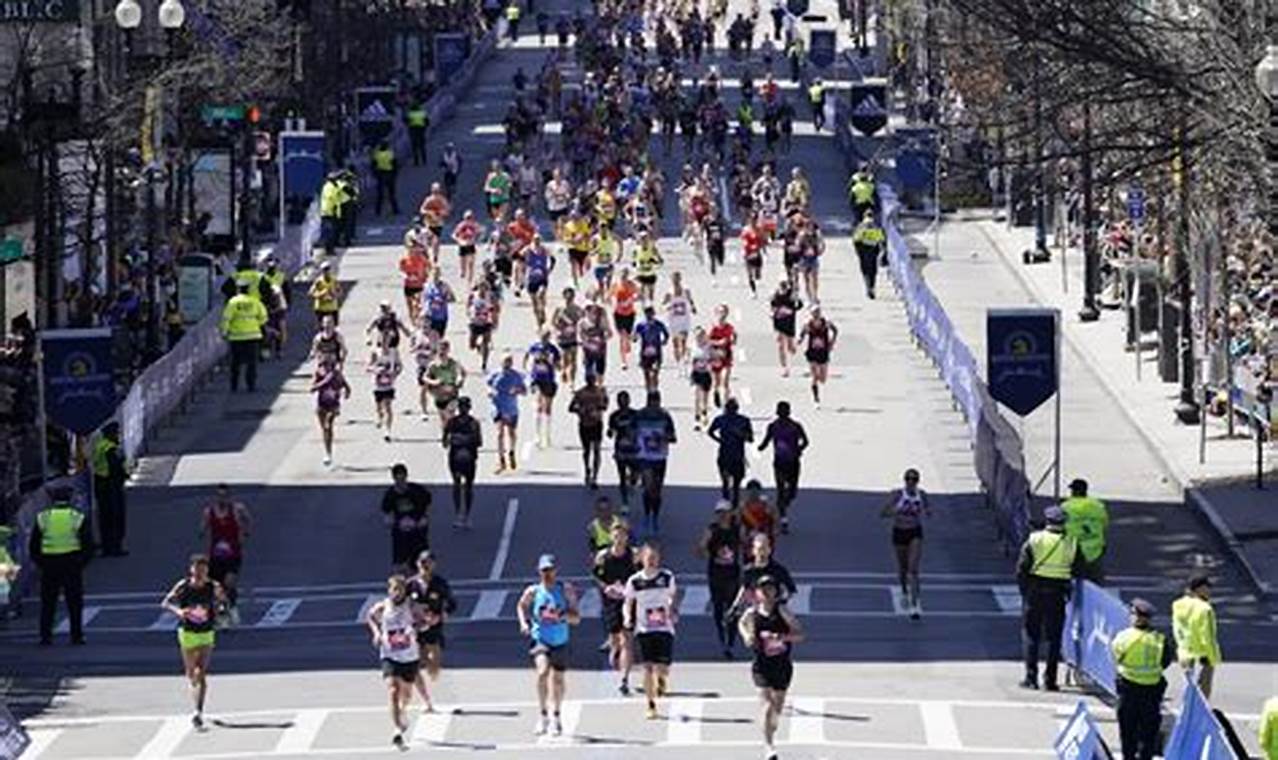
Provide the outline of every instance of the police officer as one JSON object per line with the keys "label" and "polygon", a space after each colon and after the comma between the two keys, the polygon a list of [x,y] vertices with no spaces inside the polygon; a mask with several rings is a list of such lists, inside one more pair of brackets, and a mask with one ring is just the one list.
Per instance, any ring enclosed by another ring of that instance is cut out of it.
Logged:
{"label": "police officer", "polygon": [[387,199],[394,215],[398,216],[400,212],[396,195],[397,159],[388,141],[382,140],[372,152],[372,166],[376,184],[375,213],[380,216],[382,212],[383,200]]}
{"label": "police officer", "polygon": [[423,165],[426,160],[426,135],[429,122],[429,116],[424,103],[420,99],[408,109],[405,115],[405,119],[410,139],[412,154],[412,159],[415,166]]}
{"label": "police officer", "polygon": [[1103,582],[1102,561],[1106,545],[1106,537],[1109,520],[1107,508],[1103,502],[1088,495],[1088,482],[1080,478],[1070,482],[1070,497],[1063,502],[1061,506],[1066,515],[1066,533],[1077,540],[1085,561],[1082,577],[1097,583]]}
{"label": "police officer", "polygon": [[1161,700],[1167,685],[1162,673],[1173,660],[1173,654],[1163,634],[1153,629],[1150,622],[1155,608],[1142,598],[1131,601],[1131,626],[1116,634],[1111,644],[1117,675],[1118,706],[1117,711],[1123,760],[1152,760],[1156,752],[1161,724]]}
{"label": "police officer", "polygon": [[1214,672],[1222,660],[1221,649],[1218,641],[1216,615],[1210,602],[1211,582],[1207,573],[1196,572],[1189,577],[1184,594],[1172,603],[1173,633],[1177,647],[1177,658],[1188,680],[1195,680],[1204,697],[1210,700]]}
{"label": "police officer", "polygon": [[129,554],[122,546],[126,530],[126,506],[125,483],[127,479],[124,459],[120,451],[120,425],[115,422],[108,422],[103,428],[92,450],[94,494],[103,556],[121,557]]}
{"label": "police officer", "polygon": [[250,295],[248,283],[240,283],[237,294],[224,307],[221,322],[221,334],[229,342],[231,356],[230,385],[232,393],[238,390],[240,371],[244,367],[247,388],[251,393],[256,389],[258,356],[264,328],[267,321],[267,312],[261,301]]}
{"label": "police officer", "polygon": [[329,256],[335,255],[337,246],[341,238],[342,232],[342,211],[346,196],[341,172],[335,171],[328,174],[320,192],[320,207],[321,229],[325,254]]}
{"label": "police officer", "polygon": [[71,505],[72,489],[65,486],[55,486],[49,489],[50,504],[38,513],[29,541],[29,553],[41,574],[40,645],[52,645],[54,620],[59,594],[65,596],[72,644],[81,645],[85,643],[82,626],[83,594],[83,569],[92,554],[92,535],[89,523],[84,514]]}
{"label": "police officer", "polygon": [[879,261],[886,239],[885,233],[875,222],[872,212],[866,212],[853,234],[853,242],[859,261],[860,268],[868,298],[874,299]]}
{"label": "police officer", "polygon": [[352,245],[355,236],[358,216],[358,209],[361,191],[359,178],[352,167],[348,166],[339,173],[342,192],[340,211],[340,228],[339,244],[346,247]]}
{"label": "police officer", "polygon": [[1057,675],[1065,613],[1065,605],[1071,590],[1071,580],[1081,568],[1082,558],[1076,541],[1064,533],[1065,514],[1059,507],[1049,507],[1045,512],[1046,528],[1032,532],[1021,549],[1017,569],[1017,578],[1022,594],[1023,620],[1023,643],[1025,675],[1021,688],[1038,689],[1038,657],[1040,642],[1047,640],[1047,658],[1044,674],[1044,688],[1049,691],[1059,691]]}
{"label": "police officer", "polygon": [[853,174],[848,186],[848,195],[857,218],[863,218],[868,213],[874,214],[876,210],[876,195],[877,191],[872,176],[866,167],[862,168]]}
{"label": "police officer", "polygon": [[813,114],[814,129],[819,132],[823,129],[825,118],[825,107],[826,95],[825,86],[820,78],[816,78],[808,88],[808,98]]}
{"label": "police officer", "polygon": [[519,0],[512,0],[507,6],[505,10],[505,17],[508,23],[508,37],[512,42],[518,39],[518,29],[522,11],[519,5]]}

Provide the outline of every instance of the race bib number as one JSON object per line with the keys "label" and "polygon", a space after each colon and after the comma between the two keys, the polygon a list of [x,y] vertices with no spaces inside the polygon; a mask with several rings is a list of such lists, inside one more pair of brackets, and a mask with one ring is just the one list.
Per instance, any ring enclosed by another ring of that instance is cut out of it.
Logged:
{"label": "race bib number", "polygon": [[217,540],[212,547],[212,553],[215,557],[224,558],[229,557],[234,553],[231,545],[227,540]]}
{"label": "race bib number", "polygon": [[542,623],[547,624],[556,624],[562,621],[562,613],[560,609],[553,605],[548,605],[542,608],[539,618]]}
{"label": "race bib number", "polygon": [[624,598],[624,589],[620,583],[614,583],[604,588],[604,594],[611,599],[620,599]]}
{"label": "race bib number", "polygon": [[826,347],[826,342],[824,338],[816,337],[811,338],[811,347],[815,349],[822,349]]}
{"label": "race bib number", "polygon": [[778,656],[786,653],[787,645],[781,635],[771,631],[765,631],[760,634],[760,640],[762,644],[763,653],[768,656]]}
{"label": "race bib number", "polygon": [[688,313],[686,304],[679,302],[671,303],[670,310],[670,314],[676,317],[680,317],[684,316]]}
{"label": "race bib number", "polygon": [[645,345],[642,350],[642,356],[649,358],[655,357],[659,354],[657,347],[652,345]]}
{"label": "race bib number", "polygon": [[669,626],[669,613],[666,607],[647,608],[645,612],[645,617],[648,627],[663,628]]}
{"label": "race bib number", "polygon": [[645,431],[641,433],[639,438],[641,455],[645,458],[654,459],[664,459],[668,451],[668,447],[665,435],[660,431],[652,430],[654,431]]}
{"label": "race bib number", "polygon": [[417,529],[417,521],[410,517],[400,517],[397,524],[398,528],[401,532],[411,532]]}
{"label": "race bib number", "polygon": [[203,605],[198,605],[187,608],[185,615],[187,622],[195,624],[202,624],[208,621],[210,616],[209,609]]}
{"label": "race bib number", "polygon": [[723,565],[731,565],[735,563],[736,552],[731,546],[726,545],[719,548],[715,558],[717,563]]}
{"label": "race bib number", "polygon": [[392,651],[399,651],[407,649],[412,645],[412,636],[410,632],[404,629],[395,629],[387,632],[386,639],[388,649]]}

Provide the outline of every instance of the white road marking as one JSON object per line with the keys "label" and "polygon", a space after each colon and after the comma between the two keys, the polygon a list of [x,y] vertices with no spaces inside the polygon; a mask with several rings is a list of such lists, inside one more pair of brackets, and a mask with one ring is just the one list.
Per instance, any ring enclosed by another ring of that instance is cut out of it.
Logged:
{"label": "white road marking", "polygon": [[788,741],[792,743],[801,744],[825,744],[824,721],[825,700],[820,698],[806,697],[797,697],[792,700],[792,711],[789,721]]}
{"label": "white road marking", "polygon": [[893,586],[889,587],[890,590],[894,614],[903,616],[909,614],[909,610],[904,593],[899,587]]}
{"label": "white road marking", "polygon": [[505,603],[507,590],[486,590],[481,592],[471,615],[471,620],[496,620],[499,616]]}
{"label": "white road marking", "polygon": [[274,601],[255,625],[258,628],[281,626],[287,622],[302,602],[302,598],[287,598]]}
{"label": "white road marking", "polygon": [[734,363],[738,365],[745,365],[749,361],[746,349],[742,346],[739,345],[735,347],[735,352]]}
{"label": "white road marking", "polygon": [[385,598],[385,594],[368,594],[365,598],[355,618],[355,623],[365,623],[367,619],[369,612],[373,606]]}
{"label": "white road marking", "polygon": [[[490,569],[489,580],[497,580],[501,579],[510,549],[513,533],[518,515],[519,505],[518,499],[512,498],[508,503],[502,532],[497,551]],[[524,447],[530,447],[532,442],[526,442]],[[524,456],[526,462],[528,457],[526,452]]]}
{"label": "white road marking", "polygon": [[576,700],[564,701],[561,707],[561,721],[563,737],[570,740],[575,736],[579,726],[583,708],[582,702]]}
{"label": "white road marking", "polygon": [[592,619],[599,618],[601,614],[602,601],[600,593],[597,587],[592,587],[587,589],[581,594],[578,607],[580,615],[584,619]]}
{"label": "white road marking", "polygon": [[447,732],[453,716],[453,708],[436,704],[434,713],[421,713],[412,727],[409,737],[409,744],[412,745],[441,743],[446,741]]}
{"label": "white road marking", "polygon": [[808,615],[811,611],[812,586],[808,584],[797,584],[796,593],[789,598],[786,603],[787,608],[796,615]]}
{"label": "white road marking", "polygon": [[679,614],[684,617],[705,615],[710,601],[710,594],[709,587],[705,585],[689,585],[683,587],[683,595],[679,607]]}
{"label": "white road marking", "polygon": [[946,702],[922,702],[919,706],[924,726],[925,739],[928,747],[937,749],[954,750],[962,749],[962,744],[952,705]]}
{"label": "white road marking", "polygon": [[991,591],[1000,610],[1010,613],[1020,613],[1022,609],[1022,604],[1021,593],[1019,587],[1015,585],[995,585],[991,587]]}
{"label": "white road marking", "polygon": [[308,752],[319,733],[330,711],[323,709],[306,709],[297,712],[288,728],[284,730],[274,750],[276,754],[304,754]]}
{"label": "white road marking", "polygon": [[63,729],[55,728],[46,729],[28,729],[27,732],[30,743],[22,755],[22,760],[37,760],[59,737],[63,733]]}
{"label": "white road marking", "polygon": [[[85,606],[82,611],[82,628],[87,628],[92,621],[102,610],[102,606]],[[53,631],[57,634],[64,634],[69,632],[69,618],[63,618],[57,625]]]}
{"label": "white road marking", "polygon": [[752,394],[748,386],[743,385],[738,387],[737,393],[739,402],[741,407],[746,408],[751,406],[753,402]]}
{"label": "white road marking", "polygon": [[148,626],[146,630],[155,631],[169,631],[176,630],[178,626],[178,619],[169,612],[165,611],[160,614],[158,618]]}
{"label": "white road marking", "polygon": [[534,445],[532,440],[526,440],[521,444],[520,451],[520,462],[526,462],[531,459]]}
{"label": "white road marking", "polygon": [[682,698],[672,700],[668,703],[666,744],[700,744],[702,740],[701,734],[704,705],[704,699],[686,699]]}
{"label": "white road marking", "polygon": [[157,732],[145,746],[137,753],[136,758],[150,760],[157,758],[169,758],[192,730],[190,717],[171,717],[164,720]]}

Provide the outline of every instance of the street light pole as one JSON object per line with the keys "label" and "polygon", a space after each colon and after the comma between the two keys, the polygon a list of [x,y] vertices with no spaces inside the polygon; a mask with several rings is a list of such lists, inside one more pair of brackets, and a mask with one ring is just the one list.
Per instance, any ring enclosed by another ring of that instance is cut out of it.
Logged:
{"label": "street light pole", "polygon": [[1100,315],[1096,300],[1100,266],[1094,218],[1093,166],[1091,138],[1091,112],[1090,103],[1085,101],[1083,105],[1083,144],[1081,160],[1081,176],[1083,200],[1084,294],[1084,302],[1079,314],[1080,321],[1091,322],[1098,320]]}
{"label": "street light pole", "polygon": [[1185,157],[1186,130],[1187,125],[1182,114],[1182,121],[1176,132],[1174,171],[1177,181],[1180,208],[1175,265],[1179,305],[1180,383],[1179,400],[1174,412],[1182,424],[1195,425],[1199,423],[1200,407],[1196,400],[1192,313],[1192,294],[1189,249],[1191,244],[1189,221],[1189,181]]}

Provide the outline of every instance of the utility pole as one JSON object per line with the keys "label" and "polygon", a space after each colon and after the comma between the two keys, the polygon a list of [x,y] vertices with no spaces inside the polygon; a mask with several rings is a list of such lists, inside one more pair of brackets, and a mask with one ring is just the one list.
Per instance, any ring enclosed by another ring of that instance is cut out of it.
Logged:
{"label": "utility pole", "polygon": [[1090,102],[1085,101],[1083,105],[1083,150],[1081,160],[1081,177],[1083,196],[1084,291],[1084,302],[1079,314],[1080,321],[1091,322],[1099,319],[1100,313],[1096,303],[1099,275],[1099,251],[1097,245],[1094,217],[1093,164],[1091,137],[1091,111]]}
{"label": "utility pole", "polygon": [[1179,400],[1174,411],[1181,424],[1198,425],[1201,411],[1195,397],[1195,364],[1193,338],[1191,269],[1190,260],[1191,233],[1189,223],[1190,206],[1186,156],[1185,156],[1187,121],[1182,110],[1181,122],[1176,131],[1175,152],[1173,162],[1173,171],[1178,192],[1180,209],[1177,231],[1175,269],[1179,308],[1180,386]]}

